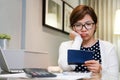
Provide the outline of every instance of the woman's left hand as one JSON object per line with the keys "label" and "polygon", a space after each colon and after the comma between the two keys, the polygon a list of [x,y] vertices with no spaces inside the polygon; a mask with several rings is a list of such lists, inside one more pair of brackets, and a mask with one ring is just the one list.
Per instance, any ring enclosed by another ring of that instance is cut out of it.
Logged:
{"label": "woman's left hand", "polygon": [[102,71],[101,63],[100,65],[99,61],[93,60],[88,60],[90,61],[85,61],[85,64],[83,65],[87,66],[87,67],[91,72],[96,73],[100,73],[101,69]]}

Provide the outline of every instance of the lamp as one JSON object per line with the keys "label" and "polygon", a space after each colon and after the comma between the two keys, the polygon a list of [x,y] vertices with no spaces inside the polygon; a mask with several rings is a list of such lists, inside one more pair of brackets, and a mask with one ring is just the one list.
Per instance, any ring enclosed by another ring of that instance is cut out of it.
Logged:
{"label": "lamp", "polygon": [[[119,9],[116,11],[115,20],[114,33],[114,34],[119,35],[120,35],[120,20],[119,22],[120,16],[120,9]],[[120,53],[119,55],[120,49],[119,50],[120,46],[119,43],[120,45],[120,37],[117,37],[116,40],[115,44],[116,42],[117,44],[116,43],[117,48],[117,52],[119,57],[119,63],[120,61]],[[120,70],[120,67],[119,68]]]}
{"label": "lamp", "polygon": [[119,8],[116,12],[115,19],[115,23],[114,30],[114,34],[119,34],[120,36],[120,10]]}

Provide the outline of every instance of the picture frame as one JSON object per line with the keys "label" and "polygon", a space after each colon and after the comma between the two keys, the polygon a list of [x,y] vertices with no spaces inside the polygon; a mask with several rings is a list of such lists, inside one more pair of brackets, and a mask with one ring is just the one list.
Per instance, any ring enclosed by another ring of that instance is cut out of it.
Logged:
{"label": "picture frame", "polygon": [[64,7],[64,30],[63,28],[64,32],[69,33],[73,30],[70,28],[70,20],[69,22],[70,15],[73,9],[73,7],[67,3],[65,2],[63,3]]}
{"label": "picture frame", "polygon": [[63,2],[60,0],[43,0],[43,25],[48,27],[51,28],[61,31],[63,31]]}

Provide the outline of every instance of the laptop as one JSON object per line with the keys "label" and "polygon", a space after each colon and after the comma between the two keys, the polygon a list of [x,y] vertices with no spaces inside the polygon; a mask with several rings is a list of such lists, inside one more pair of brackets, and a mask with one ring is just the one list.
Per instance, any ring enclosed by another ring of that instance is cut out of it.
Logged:
{"label": "laptop", "polygon": [[7,63],[6,57],[4,52],[0,46],[0,66],[3,71],[1,73],[5,74],[3,73],[7,74],[5,73],[20,73],[24,72],[28,74],[32,77],[56,77],[56,75],[50,72],[49,73],[47,69],[39,68],[30,68],[16,69],[10,69]]}
{"label": "laptop", "polygon": [[0,66],[3,71],[3,72],[7,73],[5,72],[10,73],[19,73],[24,72],[23,69],[10,69],[8,64],[6,58],[5,54],[2,48],[0,46]]}
{"label": "laptop", "polygon": [[94,52],[93,51],[89,51],[77,50],[68,50],[68,60],[67,58],[68,62],[69,65],[76,64],[84,64],[85,61],[89,60],[93,60],[93,56]]}

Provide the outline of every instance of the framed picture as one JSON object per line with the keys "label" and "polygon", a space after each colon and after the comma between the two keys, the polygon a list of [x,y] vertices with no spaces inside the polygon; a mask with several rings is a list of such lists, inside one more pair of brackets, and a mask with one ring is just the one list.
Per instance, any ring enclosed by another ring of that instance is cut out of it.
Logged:
{"label": "framed picture", "polygon": [[61,30],[62,32],[63,28],[63,26],[62,28],[63,24],[62,22],[63,18],[62,20],[63,16],[63,2],[60,0],[43,0],[43,25],[46,26],[47,26],[54,29]]}
{"label": "framed picture", "polygon": [[64,2],[63,5],[64,3],[64,31],[68,33],[72,31],[72,29],[70,27],[70,20],[69,22],[70,15],[73,9],[73,7],[68,4]]}

